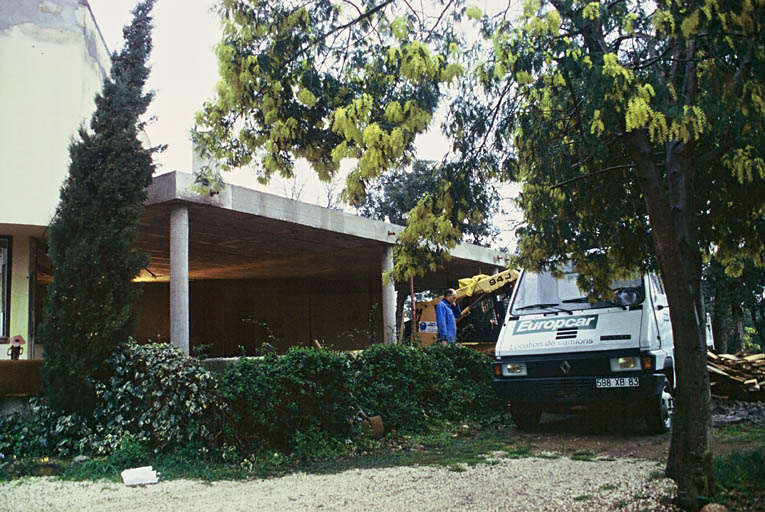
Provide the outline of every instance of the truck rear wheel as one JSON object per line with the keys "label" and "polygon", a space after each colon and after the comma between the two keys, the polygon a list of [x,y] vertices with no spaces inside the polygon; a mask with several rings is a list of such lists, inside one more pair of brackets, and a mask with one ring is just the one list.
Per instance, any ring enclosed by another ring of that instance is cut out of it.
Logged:
{"label": "truck rear wheel", "polygon": [[521,430],[531,431],[535,429],[539,426],[542,411],[539,407],[524,403],[511,403],[510,408],[512,419]]}
{"label": "truck rear wheel", "polygon": [[674,411],[674,401],[673,390],[670,381],[665,377],[661,393],[649,401],[645,417],[647,426],[650,433],[655,434],[662,434],[670,431],[672,427]]}

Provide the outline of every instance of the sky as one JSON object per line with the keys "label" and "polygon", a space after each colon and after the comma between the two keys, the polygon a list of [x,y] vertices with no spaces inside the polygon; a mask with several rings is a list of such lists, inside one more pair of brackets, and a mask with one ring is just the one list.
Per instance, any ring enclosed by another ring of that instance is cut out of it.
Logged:
{"label": "sky", "polygon": [[[160,173],[176,171],[191,173],[192,151],[190,136],[194,114],[201,108],[204,101],[213,97],[218,79],[217,61],[213,50],[221,35],[219,19],[213,9],[216,0],[158,0],[153,8],[154,28],[152,35],[154,47],[150,59],[151,72],[147,87],[155,92],[155,97],[149,108],[148,116],[157,118],[148,124],[146,131],[152,145],[167,144],[165,152],[155,157]],[[327,186],[321,183],[308,166],[298,164],[296,181],[290,182],[275,178],[269,186],[258,185],[253,171],[247,169],[224,173],[224,181],[295,198],[327,207]],[[130,23],[132,10],[139,0],[89,0],[96,21],[110,51],[117,51],[122,45],[122,27]],[[417,138],[418,158],[440,160],[449,144],[437,129]],[[478,0],[475,4],[485,9],[496,3],[506,4],[506,0]],[[504,245],[512,244],[511,237],[502,236]],[[502,217],[498,222],[501,230],[508,221]],[[342,187],[340,182],[334,193],[339,192]]]}

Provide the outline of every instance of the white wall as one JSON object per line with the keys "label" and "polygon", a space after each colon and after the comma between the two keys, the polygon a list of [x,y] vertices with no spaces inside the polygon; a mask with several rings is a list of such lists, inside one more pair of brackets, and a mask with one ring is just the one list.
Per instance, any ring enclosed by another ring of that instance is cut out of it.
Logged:
{"label": "white wall", "polygon": [[88,119],[94,108],[94,96],[100,90],[105,73],[110,64],[109,56],[87,3],[79,0],[2,0],[0,6],[0,154],[0,223],[47,226],[57,206],[60,188],[68,169],[68,145],[79,126]]}
{"label": "white wall", "polygon": [[[109,55],[86,0],[0,0],[0,235],[12,235],[11,297],[10,306],[10,336],[21,334],[27,341],[23,358],[29,357],[31,342],[29,321],[30,271],[30,237],[42,238],[58,204],[60,188],[68,172],[68,146],[79,126],[88,120],[95,107],[94,99],[110,66]],[[0,359],[5,359],[8,345],[0,345]]]}

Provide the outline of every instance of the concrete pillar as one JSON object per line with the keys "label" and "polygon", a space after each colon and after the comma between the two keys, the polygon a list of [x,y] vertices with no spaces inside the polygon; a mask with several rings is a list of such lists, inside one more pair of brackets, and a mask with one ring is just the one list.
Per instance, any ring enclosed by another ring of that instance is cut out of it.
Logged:
{"label": "concrete pillar", "polygon": [[189,356],[189,288],[188,271],[189,267],[188,258],[189,236],[188,208],[181,203],[173,207],[170,217],[170,335],[171,343],[181,349],[185,354]]}
{"label": "concrete pillar", "polygon": [[[385,344],[394,344],[396,341],[396,296],[395,285],[392,279],[386,283],[383,279],[382,290],[382,306],[383,322],[384,340]],[[384,252],[382,256],[381,267],[384,274],[392,271],[393,267],[393,247],[389,246]]]}

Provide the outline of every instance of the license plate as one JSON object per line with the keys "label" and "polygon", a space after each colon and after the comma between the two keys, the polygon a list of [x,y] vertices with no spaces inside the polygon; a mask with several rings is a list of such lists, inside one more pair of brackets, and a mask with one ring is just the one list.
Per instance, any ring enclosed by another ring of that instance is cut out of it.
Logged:
{"label": "license plate", "polygon": [[596,388],[611,388],[634,387],[639,387],[639,378],[635,377],[626,377],[624,378],[596,378],[595,381]]}

